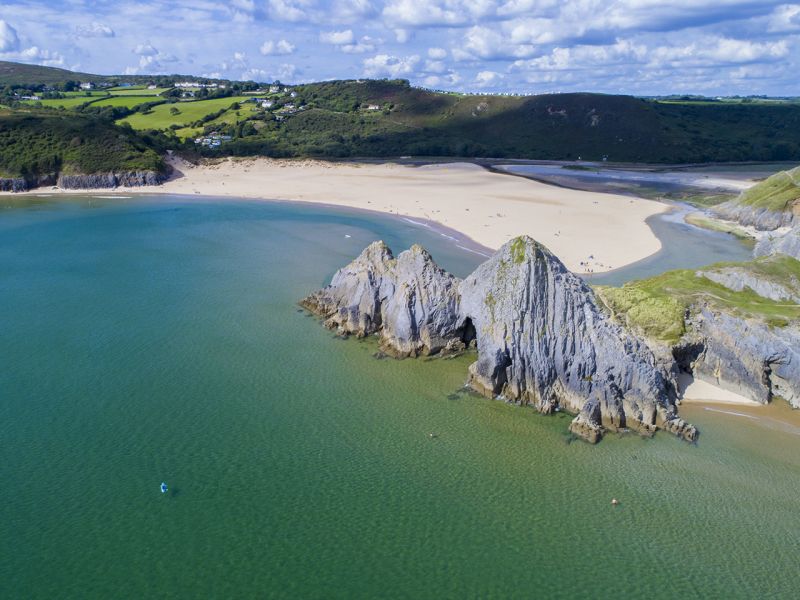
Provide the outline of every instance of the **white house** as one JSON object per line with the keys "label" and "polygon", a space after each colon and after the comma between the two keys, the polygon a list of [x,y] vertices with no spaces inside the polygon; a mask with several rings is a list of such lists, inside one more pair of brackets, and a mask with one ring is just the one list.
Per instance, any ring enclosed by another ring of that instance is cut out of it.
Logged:
{"label": "white house", "polygon": [[91,82],[84,82],[80,83],[80,88],[84,90],[91,90],[95,87],[93,83]]}
{"label": "white house", "polygon": [[367,106],[367,110],[374,111],[380,110],[381,108],[379,105],[371,104]]}

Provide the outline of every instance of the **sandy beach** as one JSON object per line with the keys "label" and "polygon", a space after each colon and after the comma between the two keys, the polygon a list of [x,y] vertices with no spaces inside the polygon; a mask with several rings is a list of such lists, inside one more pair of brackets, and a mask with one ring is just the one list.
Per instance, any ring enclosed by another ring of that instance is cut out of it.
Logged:
{"label": "sandy beach", "polygon": [[[156,193],[313,202],[377,211],[436,222],[462,233],[486,248],[495,249],[517,235],[526,234],[545,244],[572,270],[579,273],[607,271],[642,259],[658,251],[662,245],[645,221],[648,217],[668,210],[667,206],[658,202],[618,195],[565,189],[519,177],[494,173],[472,163],[454,163],[414,166],[389,163],[381,164],[337,163],[307,160],[256,159],[223,159],[214,164],[193,165],[173,158],[174,176],[162,186],[139,188],[118,188],[112,193]],[[69,193],[109,194],[109,190],[69,190]],[[31,193],[44,194],[63,191],[42,188]]]}

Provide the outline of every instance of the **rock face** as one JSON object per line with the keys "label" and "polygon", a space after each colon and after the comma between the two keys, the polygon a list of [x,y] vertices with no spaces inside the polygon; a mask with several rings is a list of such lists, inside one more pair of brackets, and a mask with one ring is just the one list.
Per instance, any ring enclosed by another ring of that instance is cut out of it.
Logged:
{"label": "rock face", "polygon": [[337,329],[341,333],[363,336],[380,332],[383,351],[396,356],[414,356],[461,348],[472,339],[471,331],[460,319],[458,308],[458,280],[438,266],[424,249],[416,245],[394,258],[390,249],[382,242],[373,242],[355,260],[335,274],[329,286],[309,296],[300,303],[305,307],[324,317],[326,326]]}
{"label": "rock face", "polygon": [[775,396],[783,398],[796,408],[800,408],[800,328],[792,326],[770,328],[766,324],[703,308],[688,323],[690,331],[675,351],[676,356],[683,366],[690,369],[698,376],[719,386],[764,404],[770,402]]}
{"label": "rock face", "polygon": [[131,187],[158,185],[165,180],[165,175],[154,171],[133,171],[131,172],[109,173],[86,175],[59,175],[57,182],[58,186],[65,189],[93,189],[112,188],[120,186]]}
{"label": "rock face", "polygon": [[733,291],[739,292],[749,288],[760,296],[777,301],[788,301],[800,303],[800,282],[793,278],[787,285],[761,277],[744,269],[736,267],[727,267],[722,269],[697,271],[696,275],[704,277],[721,285]]}
{"label": "rock face", "polygon": [[773,255],[774,254],[784,254],[800,260],[800,223],[782,235],[767,235],[761,238],[755,246],[754,253],[756,257]]}
{"label": "rock face", "polygon": [[562,409],[577,414],[570,427],[574,434],[596,443],[605,430],[634,429],[651,435],[659,427],[690,441],[695,439],[698,431],[677,416],[673,383],[647,346],[607,318],[598,308],[592,291],[545,248],[528,237],[513,239],[462,282],[438,267],[427,252],[416,246],[394,258],[383,242],[372,243],[357,259],[336,273],[328,287],[310,295],[300,304],[325,318],[326,326],[359,336],[380,332],[382,347],[401,357],[463,348],[477,338],[478,359],[469,369],[469,385],[483,394],[522,404],[529,404],[545,414]]}
{"label": "rock face", "polygon": [[577,434],[590,439],[598,437],[600,430],[630,428],[651,434],[658,427],[681,432],[683,437],[694,439],[696,432],[677,418],[672,384],[648,347],[605,316],[599,309],[592,290],[543,246],[529,238],[518,238],[506,245],[461,284],[461,308],[463,316],[472,320],[477,332],[479,359],[470,368],[470,384],[478,391],[522,404],[531,404],[541,412],[548,413],[560,408],[579,414],[571,428]]}
{"label": "rock face", "polygon": [[85,175],[76,175],[54,174],[44,175],[31,180],[22,177],[8,178],[0,178],[0,191],[23,192],[42,186],[55,185],[64,189],[102,189],[113,188],[121,186],[132,187],[159,185],[165,181],[167,175],[154,171],[130,171],[132,172],[108,173]]}
{"label": "rock face", "polygon": [[734,200],[720,204],[711,208],[711,212],[718,217],[726,220],[735,221],[745,226],[751,226],[758,230],[765,231],[771,231],[783,227],[791,227],[795,225],[800,225],[800,204],[791,211],[773,211],[765,208],[738,203]]}

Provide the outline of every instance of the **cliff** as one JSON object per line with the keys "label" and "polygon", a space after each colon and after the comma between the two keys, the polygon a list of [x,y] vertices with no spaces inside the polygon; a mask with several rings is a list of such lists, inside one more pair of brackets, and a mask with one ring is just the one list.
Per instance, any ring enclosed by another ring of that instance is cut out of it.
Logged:
{"label": "cliff", "polygon": [[729,220],[764,231],[770,231],[784,227],[800,226],[800,166],[791,170],[779,172],[745,191],[736,199],[713,207],[710,211],[718,217]]}
{"label": "cliff", "polygon": [[767,403],[780,397],[796,408],[800,407],[800,262],[785,255],[773,255],[748,262],[713,265],[697,271],[673,271],[648,279],[631,282],[619,288],[598,288],[598,293],[612,314],[628,328],[643,336],[658,355],[675,359],[677,367],[693,376],[761,403]]}
{"label": "cliff", "polygon": [[794,258],[800,261],[800,223],[784,234],[768,235],[764,236],[758,241],[754,250],[755,257],[768,256],[778,254],[783,254]]}
{"label": "cliff", "polygon": [[359,257],[335,274],[329,286],[305,298],[300,304],[323,317],[328,327],[362,336],[378,332],[382,347],[398,357],[460,349],[476,341],[479,359],[469,368],[469,386],[488,396],[532,406],[544,414],[563,409],[577,415],[569,427],[575,434],[596,443],[606,430],[634,429],[648,435],[661,428],[693,441],[698,431],[677,416],[674,389],[667,372],[644,343],[627,333],[598,309],[593,292],[542,245],[527,237],[513,239],[462,282],[444,271],[418,245],[394,258],[383,242],[372,243]]}

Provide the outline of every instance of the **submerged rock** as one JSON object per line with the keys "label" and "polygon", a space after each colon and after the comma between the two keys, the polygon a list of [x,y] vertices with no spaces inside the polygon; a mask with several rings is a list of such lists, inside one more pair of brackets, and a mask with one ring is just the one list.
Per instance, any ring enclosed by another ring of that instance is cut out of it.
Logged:
{"label": "submerged rock", "polygon": [[592,290],[543,246],[526,236],[511,241],[462,282],[440,268],[423,248],[416,246],[395,258],[383,242],[372,243],[359,257],[335,274],[330,285],[302,300],[301,305],[324,317],[326,326],[361,336],[380,332],[383,349],[399,357],[459,349],[477,339],[478,359],[469,369],[469,383],[474,390],[515,403],[529,404],[545,414],[562,408],[576,415],[570,430],[593,443],[599,440],[605,430],[631,428],[650,435],[660,427],[690,441],[697,437],[696,429],[677,417],[672,382],[647,346],[599,311]]}

